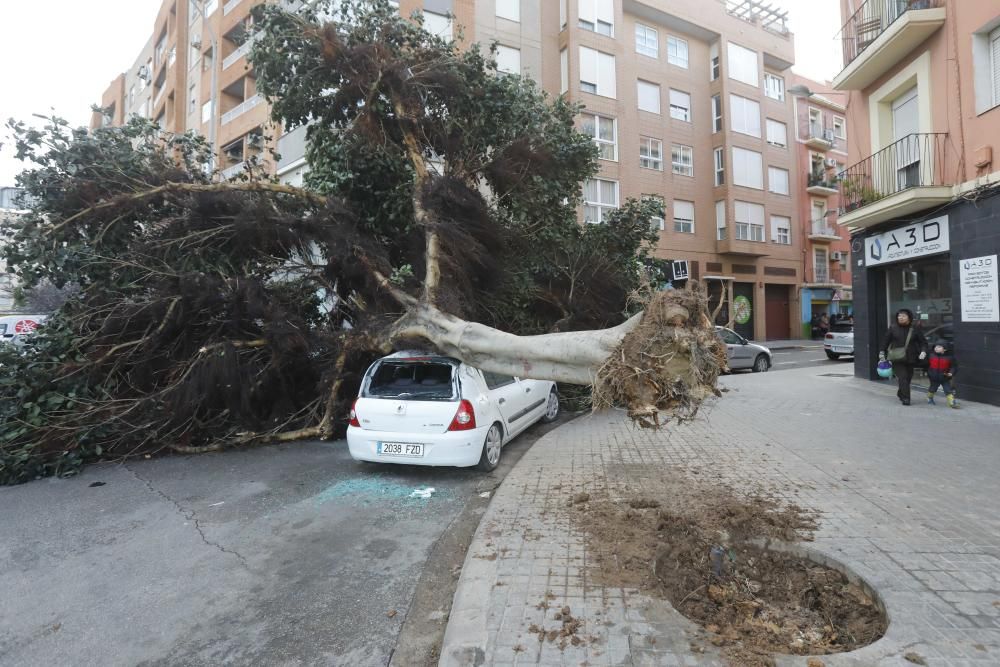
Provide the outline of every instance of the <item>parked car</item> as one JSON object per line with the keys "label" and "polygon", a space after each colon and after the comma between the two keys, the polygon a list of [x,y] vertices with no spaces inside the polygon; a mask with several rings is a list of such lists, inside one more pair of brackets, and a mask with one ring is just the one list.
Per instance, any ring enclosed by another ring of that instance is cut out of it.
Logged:
{"label": "parked car", "polygon": [[772,354],[767,347],[751,342],[731,329],[720,326],[715,326],[716,333],[726,346],[728,363],[731,370],[749,369],[755,372],[767,372],[772,365]]}
{"label": "parked car", "polygon": [[826,355],[829,359],[835,360],[845,355],[850,356],[854,356],[854,337],[853,324],[845,322],[839,322],[831,325],[829,332],[825,335],[824,342],[824,348]]}
{"label": "parked car", "polygon": [[0,316],[0,342],[17,344],[23,341],[23,338],[34,333],[37,328],[44,322],[47,316],[43,315],[10,315],[8,316]]}
{"label": "parked car", "polygon": [[365,373],[358,396],[351,409],[347,438],[351,457],[361,461],[433,466],[477,467],[485,471],[493,470],[499,463],[502,447],[537,421],[552,422],[558,418],[560,409],[557,390],[553,382],[532,380],[481,371],[452,358],[417,352],[399,352],[376,361]]}

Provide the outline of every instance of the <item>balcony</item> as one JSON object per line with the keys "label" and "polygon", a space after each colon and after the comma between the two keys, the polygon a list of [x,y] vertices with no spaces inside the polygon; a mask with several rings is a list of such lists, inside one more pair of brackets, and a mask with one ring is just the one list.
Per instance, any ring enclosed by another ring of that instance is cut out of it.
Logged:
{"label": "balcony", "polygon": [[832,242],[840,240],[840,236],[837,231],[824,220],[816,220],[811,222],[810,232],[808,236],[809,240],[819,242]]}
{"label": "balcony", "polygon": [[[849,272],[838,269],[831,269],[827,267],[815,267],[812,272],[812,281],[808,281],[806,285],[812,287],[834,287],[838,288],[846,284],[851,284],[843,282],[849,278]],[[836,261],[831,256],[830,262]]]}
{"label": "balcony", "polygon": [[807,177],[807,193],[819,196],[832,196],[838,194],[839,190],[835,180],[828,180],[825,175],[810,173]]}
{"label": "balcony", "polygon": [[946,12],[944,0],[868,0],[856,11],[842,28],[841,35],[845,68],[833,79],[833,87],[838,90],[863,90],[900,61],[938,29],[945,22]]}
{"label": "balcony", "polygon": [[238,117],[254,108],[263,102],[263,98],[256,94],[222,115],[221,121],[222,125],[226,125]]}
{"label": "balcony", "polygon": [[833,129],[829,128],[822,128],[810,123],[805,144],[810,148],[817,151],[829,151],[833,146],[835,138]]}
{"label": "balcony", "polygon": [[237,176],[247,169],[248,166],[246,161],[242,161],[221,171],[221,180],[230,180]]}
{"label": "balcony", "polygon": [[251,49],[255,40],[255,36],[251,35],[247,40],[223,60],[222,67],[223,70],[227,69],[246,55]]}
{"label": "balcony", "polygon": [[[760,241],[750,240],[743,238],[734,238],[728,233],[725,238],[716,240],[716,251],[720,254],[732,255],[753,256],[757,257],[769,255],[768,244],[764,242],[762,236]],[[735,230],[737,236],[745,236],[745,234],[740,234],[738,229]]]}
{"label": "balcony", "polygon": [[896,218],[911,214],[952,201],[953,179],[945,174],[948,133],[915,133],[906,136],[840,173],[841,214],[837,224],[854,228],[864,228]]}

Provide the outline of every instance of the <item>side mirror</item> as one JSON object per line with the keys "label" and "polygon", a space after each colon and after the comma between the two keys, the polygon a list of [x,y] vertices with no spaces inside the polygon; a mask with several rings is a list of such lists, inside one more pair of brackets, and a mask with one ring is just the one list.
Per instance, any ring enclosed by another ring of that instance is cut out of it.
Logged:
{"label": "side mirror", "polygon": [[749,344],[749,340],[745,338],[742,338],[741,340],[741,344],[744,345],[744,346]]}

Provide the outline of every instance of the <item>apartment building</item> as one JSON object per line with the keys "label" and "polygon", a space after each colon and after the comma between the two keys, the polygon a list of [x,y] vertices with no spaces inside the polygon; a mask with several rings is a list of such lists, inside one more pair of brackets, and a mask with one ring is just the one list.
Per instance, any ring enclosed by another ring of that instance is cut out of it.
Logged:
{"label": "apartment building", "polygon": [[[20,188],[10,187],[0,187],[0,228],[4,227],[8,222],[13,220],[22,213],[23,203],[21,199],[23,192]],[[12,313],[14,306],[13,292],[15,285],[14,276],[8,273],[5,261],[0,256],[0,315]]]}
{"label": "apartment building", "polygon": [[[695,277],[708,282],[713,304],[723,303],[720,321],[734,320],[737,331],[751,339],[798,337],[802,304],[799,286],[806,280],[799,199],[801,187],[792,97],[785,90],[794,53],[785,15],[759,0],[399,0],[402,15],[423,10],[428,30],[457,38],[460,25],[465,42],[498,43],[499,69],[533,77],[547,90],[585,105],[580,130],[592,135],[600,150],[600,174],[585,184],[581,222],[598,224],[628,197],[657,197],[664,203],[665,217],[652,222],[661,230],[657,256],[673,261],[675,284]],[[230,0],[225,3],[166,0],[154,26],[153,37],[130,71],[112,83],[103,103],[114,111],[94,122],[119,123],[130,113],[145,113],[171,131],[198,129],[219,147],[224,178],[239,172],[249,155],[262,151],[261,137],[274,133],[280,158],[273,167],[283,182],[300,183],[305,171],[305,128],[282,133],[268,126],[266,105],[256,96],[254,75],[245,58],[247,38],[253,38],[247,12],[261,0]],[[153,84],[143,87],[133,72],[146,72]]]}
{"label": "apartment building", "polygon": [[829,82],[818,82],[794,74],[789,80],[789,92],[794,98],[795,147],[798,165],[795,177],[799,182],[798,210],[801,223],[799,233],[802,240],[803,283],[801,290],[801,336],[810,338],[814,317],[852,314],[852,292],[849,232],[837,224],[840,201],[837,175],[846,168],[848,133],[846,109],[846,93],[833,90]]}
{"label": "apartment building", "polygon": [[849,166],[840,173],[841,212],[838,223],[850,230],[855,322],[856,376],[872,378],[876,356],[889,320],[898,308],[911,308],[928,338],[951,341],[963,363],[958,392],[970,399],[1000,404],[1000,303],[998,299],[997,259],[1000,252],[1000,168],[993,152],[1000,148],[1000,3],[959,0],[842,0],[844,69],[833,79],[834,88],[848,93],[847,113],[852,135],[848,144]]}

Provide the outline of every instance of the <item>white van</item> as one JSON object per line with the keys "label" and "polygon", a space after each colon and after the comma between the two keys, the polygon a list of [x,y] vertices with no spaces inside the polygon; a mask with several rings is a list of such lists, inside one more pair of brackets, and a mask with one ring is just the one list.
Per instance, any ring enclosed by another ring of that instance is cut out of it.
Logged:
{"label": "white van", "polygon": [[48,317],[45,315],[10,315],[6,316],[0,316],[0,342],[5,343],[17,343],[21,341],[22,337],[32,334]]}

